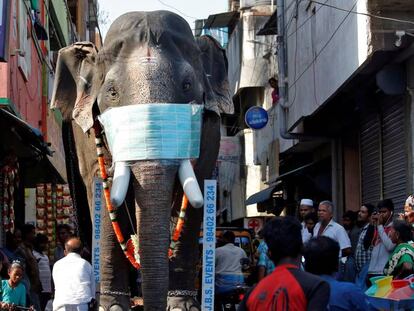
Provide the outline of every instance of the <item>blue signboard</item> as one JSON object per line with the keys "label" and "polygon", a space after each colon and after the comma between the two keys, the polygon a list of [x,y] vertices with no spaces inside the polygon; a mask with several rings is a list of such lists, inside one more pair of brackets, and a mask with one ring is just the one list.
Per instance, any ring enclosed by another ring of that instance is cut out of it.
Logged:
{"label": "blue signboard", "polygon": [[8,59],[8,51],[9,31],[9,26],[10,18],[9,20],[10,10],[10,0],[0,0],[0,7],[1,11],[0,16],[0,61],[7,61]]}
{"label": "blue signboard", "polygon": [[256,106],[252,106],[254,107],[249,108],[246,113],[245,116],[245,122],[248,127],[255,130],[261,129],[265,127],[267,125],[268,121],[268,114],[266,110],[261,107]]}

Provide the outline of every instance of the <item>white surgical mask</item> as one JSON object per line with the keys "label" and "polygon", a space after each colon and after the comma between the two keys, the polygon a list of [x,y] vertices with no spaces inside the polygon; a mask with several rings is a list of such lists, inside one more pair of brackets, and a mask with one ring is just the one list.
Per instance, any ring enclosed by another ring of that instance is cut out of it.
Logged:
{"label": "white surgical mask", "polygon": [[203,105],[168,103],[153,103],[151,104],[138,104],[106,109],[98,118],[104,129],[105,133],[114,162],[156,159],[183,159],[198,158],[199,154]]}

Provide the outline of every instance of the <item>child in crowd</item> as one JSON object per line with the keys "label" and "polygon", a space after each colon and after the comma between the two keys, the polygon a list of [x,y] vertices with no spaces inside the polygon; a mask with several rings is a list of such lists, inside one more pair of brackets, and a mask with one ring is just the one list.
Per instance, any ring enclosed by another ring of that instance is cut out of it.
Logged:
{"label": "child in crowd", "polygon": [[24,285],[20,282],[23,277],[24,273],[24,269],[22,265],[19,261],[13,261],[9,269],[9,280],[1,280],[1,298],[0,309],[4,309],[9,310],[14,309],[15,305],[19,306],[26,307],[26,290]]}

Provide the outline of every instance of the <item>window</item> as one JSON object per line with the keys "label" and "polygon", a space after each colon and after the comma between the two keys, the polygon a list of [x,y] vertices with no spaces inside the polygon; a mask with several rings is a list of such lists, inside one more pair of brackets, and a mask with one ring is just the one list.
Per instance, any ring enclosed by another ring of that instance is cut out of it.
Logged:
{"label": "window", "polygon": [[31,31],[27,30],[30,25],[29,18],[31,17],[28,13],[28,9],[24,0],[19,0],[18,3],[17,13],[18,33],[18,65],[20,70],[23,75],[24,79],[27,81],[29,78],[31,71]]}

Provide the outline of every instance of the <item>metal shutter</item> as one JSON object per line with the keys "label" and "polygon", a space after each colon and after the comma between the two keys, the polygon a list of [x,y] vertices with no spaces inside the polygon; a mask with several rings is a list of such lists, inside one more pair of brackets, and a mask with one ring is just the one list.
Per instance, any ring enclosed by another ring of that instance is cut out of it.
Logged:
{"label": "metal shutter", "polygon": [[362,118],[361,126],[360,141],[361,165],[361,182],[362,204],[367,203],[376,204],[381,196],[381,182],[380,149],[380,128],[379,115],[372,113]]}
{"label": "metal shutter", "polygon": [[383,102],[382,107],[382,152],[383,192],[383,197],[392,199],[394,203],[396,210],[402,210],[407,195],[408,173],[407,142],[405,130],[406,128],[405,105],[405,101],[403,97],[390,97]]}

